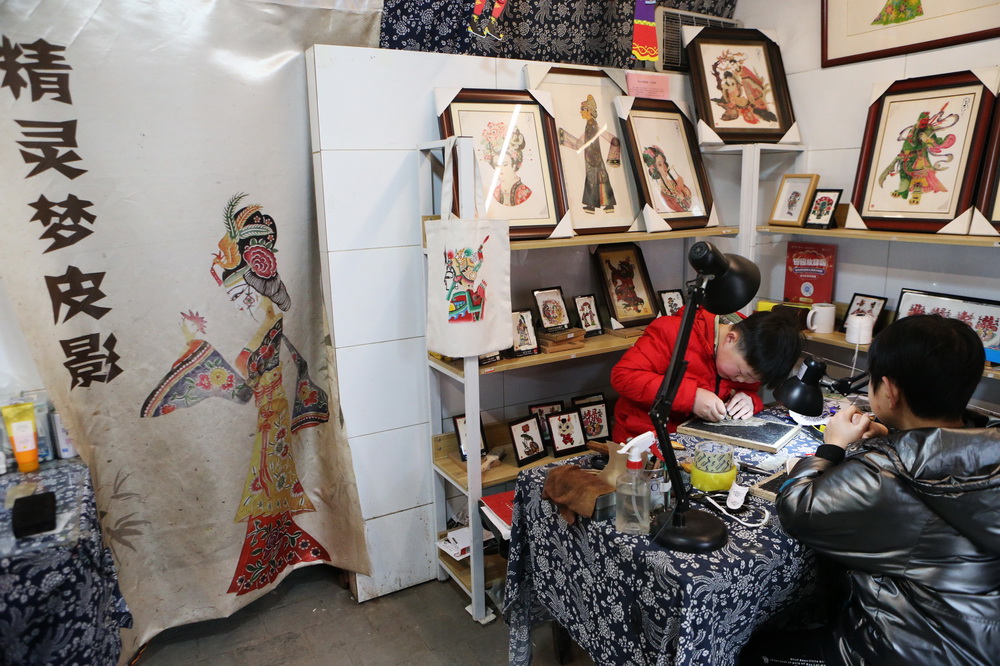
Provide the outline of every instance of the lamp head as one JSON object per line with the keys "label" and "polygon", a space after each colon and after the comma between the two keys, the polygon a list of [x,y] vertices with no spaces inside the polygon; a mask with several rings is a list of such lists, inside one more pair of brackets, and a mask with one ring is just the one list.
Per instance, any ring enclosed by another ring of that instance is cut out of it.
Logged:
{"label": "lamp head", "polygon": [[694,244],[689,251],[689,264],[702,275],[710,277],[706,285],[703,306],[712,314],[727,314],[739,310],[748,304],[756,294],[761,280],[759,268],[752,261],[735,254],[724,254],[710,243],[702,241]]}
{"label": "lamp head", "polygon": [[827,367],[825,363],[810,356],[806,356],[803,361],[796,375],[787,378],[774,392],[774,397],[791,411],[808,416],[819,416],[823,413],[824,407],[823,393],[819,385],[825,375]]}

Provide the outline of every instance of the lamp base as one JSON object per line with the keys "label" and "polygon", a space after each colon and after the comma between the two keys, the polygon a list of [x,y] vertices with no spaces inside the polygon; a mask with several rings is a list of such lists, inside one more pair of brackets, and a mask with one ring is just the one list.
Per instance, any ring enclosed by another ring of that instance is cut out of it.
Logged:
{"label": "lamp base", "polygon": [[690,509],[680,514],[669,512],[662,514],[663,520],[653,525],[660,528],[653,540],[656,545],[669,550],[692,553],[704,553],[714,551],[724,546],[728,540],[726,525],[718,516],[698,509]]}

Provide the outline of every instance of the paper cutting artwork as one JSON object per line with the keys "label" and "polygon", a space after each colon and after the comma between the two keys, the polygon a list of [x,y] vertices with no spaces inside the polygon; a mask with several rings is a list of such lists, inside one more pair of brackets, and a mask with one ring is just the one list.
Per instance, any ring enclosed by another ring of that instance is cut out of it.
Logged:
{"label": "paper cutting artwork", "polygon": [[889,25],[901,23],[914,19],[923,15],[921,0],[888,0],[878,15],[871,23],[873,25]]}
{"label": "paper cutting artwork", "polygon": [[948,188],[938,179],[938,173],[948,168],[948,164],[954,159],[954,154],[946,151],[956,143],[956,134],[944,134],[943,130],[955,126],[961,117],[955,113],[946,113],[947,102],[939,111],[933,114],[927,111],[920,112],[916,122],[904,128],[896,139],[903,144],[899,152],[878,176],[878,185],[883,188],[889,176],[898,176],[898,185],[891,193],[892,197],[908,200],[910,205],[918,206],[924,194],[948,192]]}
{"label": "paper cutting artwork", "polygon": [[[773,110],[771,85],[764,74],[750,65],[748,53],[726,49],[716,57],[711,69],[716,82],[716,87],[722,96],[711,100],[723,111],[717,120],[729,122],[738,121],[750,125],[756,125],[763,121],[770,123],[777,123],[778,119]],[[755,60],[765,63],[761,53]]]}
{"label": "paper cutting artwork", "polygon": [[646,147],[643,151],[643,159],[649,175],[659,187],[660,198],[667,209],[676,212],[690,211],[692,206],[692,194],[690,188],[685,185],[684,180],[670,164],[662,149],[658,146],[654,145]]}
{"label": "paper cutting artwork", "polygon": [[490,236],[486,236],[476,251],[469,247],[447,251],[444,258],[446,264],[445,271],[445,287],[449,304],[448,322],[473,322],[482,320],[486,303],[486,282],[480,281],[477,285],[477,278],[484,261],[483,249]]}
{"label": "paper cutting artwork", "polygon": [[607,213],[614,212],[616,199],[605,163],[601,139],[608,143],[607,166],[618,169],[621,165],[621,151],[620,140],[604,126],[597,124],[598,110],[597,103],[593,95],[589,95],[580,104],[580,114],[585,122],[583,137],[577,137],[560,127],[557,132],[560,145],[582,154],[585,172],[582,202],[584,212],[593,215],[597,209]]}
{"label": "paper cutting artwork", "polygon": [[[237,209],[245,194],[238,194],[229,201],[224,212],[225,231],[209,271],[219,286],[224,287],[237,309],[260,319],[261,325],[232,364],[200,336],[207,332],[207,319],[192,311],[182,315],[181,328],[186,340],[186,349],[142,405],[141,416],[150,418],[167,415],[195,405],[208,398],[221,398],[245,405],[252,397],[257,414],[254,439],[242,493],[234,521],[248,523],[242,549],[228,592],[240,595],[269,586],[285,568],[305,562],[330,560],[327,550],[295,522],[294,515],[316,511],[299,480],[292,453],[299,432],[329,420],[327,393],[310,380],[307,363],[283,333],[283,313],[291,307],[291,300],[277,270],[275,254],[277,226],[258,204]],[[295,371],[294,395],[291,406],[284,384],[283,346]]]}
{"label": "paper cutting artwork", "polygon": [[637,291],[635,281],[636,266],[628,257],[618,261],[617,265],[613,265],[609,260],[604,260],[610,275],[615,300],[624,311],[639,314],[643,314],[651,312],[644,299]]}

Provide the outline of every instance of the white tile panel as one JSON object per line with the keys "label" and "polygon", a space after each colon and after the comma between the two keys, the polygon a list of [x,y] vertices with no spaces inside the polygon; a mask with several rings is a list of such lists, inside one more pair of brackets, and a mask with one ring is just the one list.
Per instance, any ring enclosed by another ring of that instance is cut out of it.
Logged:
{"label": "white tile panel", "polygon": [[425,305],[423,284],[425,280],[424,258],[420,247],[411,246],[379,249],[327,253],[330,275],[329,289],[334,316],[333,327],[337,347],[343,347],[423,336],[425,327]]}
{"label": "white tile panel", "polygon": [[428,422],[429,410],[426,356],[424,337],[351,347],[339,347],[336,352],[342,408],[348,437],[354,437]]}
{"label": "white tile panel", "polygon": [[843,189],[843,196],[840,203],[847,203],[850,199],[860,153],[860,148],[847,148],[843,149],[813,150],[808,152],[805,172],[819,174],[821,178],[819,186],[823,188]]}
{"label": "white tile panel", "polygon": [[416,159],[417,151],[411,147],[407,150],[324,151],[320,153],[320,171],[323,207],[319,217],[324,223],[325,242],[322,247],[329,251],[340,251],[375,248],[420,245],[421,241]]}
{"label": "white tile panel", "polygon": [[772,0],[740,0],[734,11],[734,18],[742,21],[745,28],[755,28],[774,32],[782,54],[782,61],[787,74],[820,68],[820,4],[816,2],[786,2],[776,3]]}
{"label": "white tile panel", "polygon": [[434,537],[433,505],[424,505],[408,510],[366,521],[366,537],[372,568],[372,576],[356,575],[357,599],[362,602],[424,582],[435,579],[437,575],[437,567]]}
{"label": "white tile panel", "polygon": [[1000,39],[991,39],[956,46],[911,54],[905,56],[905,77],[926,76],[964,70],[972,70],[1000,66]]}
{"label": "white tile panel", "polygon": [[334,46],[315,46],[316,59],[319,138],[321,149],[412,149],[417,143],[438,139],[439,133],[434,101],[434,87],[496,88],[496,60],[491,58],[434,53]]}
{"label": "white tile panel", "polygon": [[376,518],[433,502],[432,483],[430,431],[427,423],[415,426],[384,431],[349,439],[363,516],[365,520]]}

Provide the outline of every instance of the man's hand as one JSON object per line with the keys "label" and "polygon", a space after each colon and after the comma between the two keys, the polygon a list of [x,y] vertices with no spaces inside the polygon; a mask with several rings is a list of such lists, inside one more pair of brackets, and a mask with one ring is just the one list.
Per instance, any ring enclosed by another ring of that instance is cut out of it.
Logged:
{"label": "man's hand", "polygon": [[846,448],[850,443],[864,438],[884,436],[888,434],[888,430],[884,425],[871,421],[869,415],[860,411],[857,407],[851,405],[839,411],[831,418],[824,431],[824,443],[836,445],[841,448]]}
{"label": "man's hand", "polygon": [[727,416],[725,403],[716,395],[712,392],[702,388],[697,388],[696,393],[693,411],[693,415],[706,421],[711,422],[718,422]]}
{"label": "man's hand", "polygon": [[729,400],[726,404],[726,409],[730,417],[734,419],[745,419],[751,417],[753,413],[753,401],[750,395],[743,392],[736,392]]}

